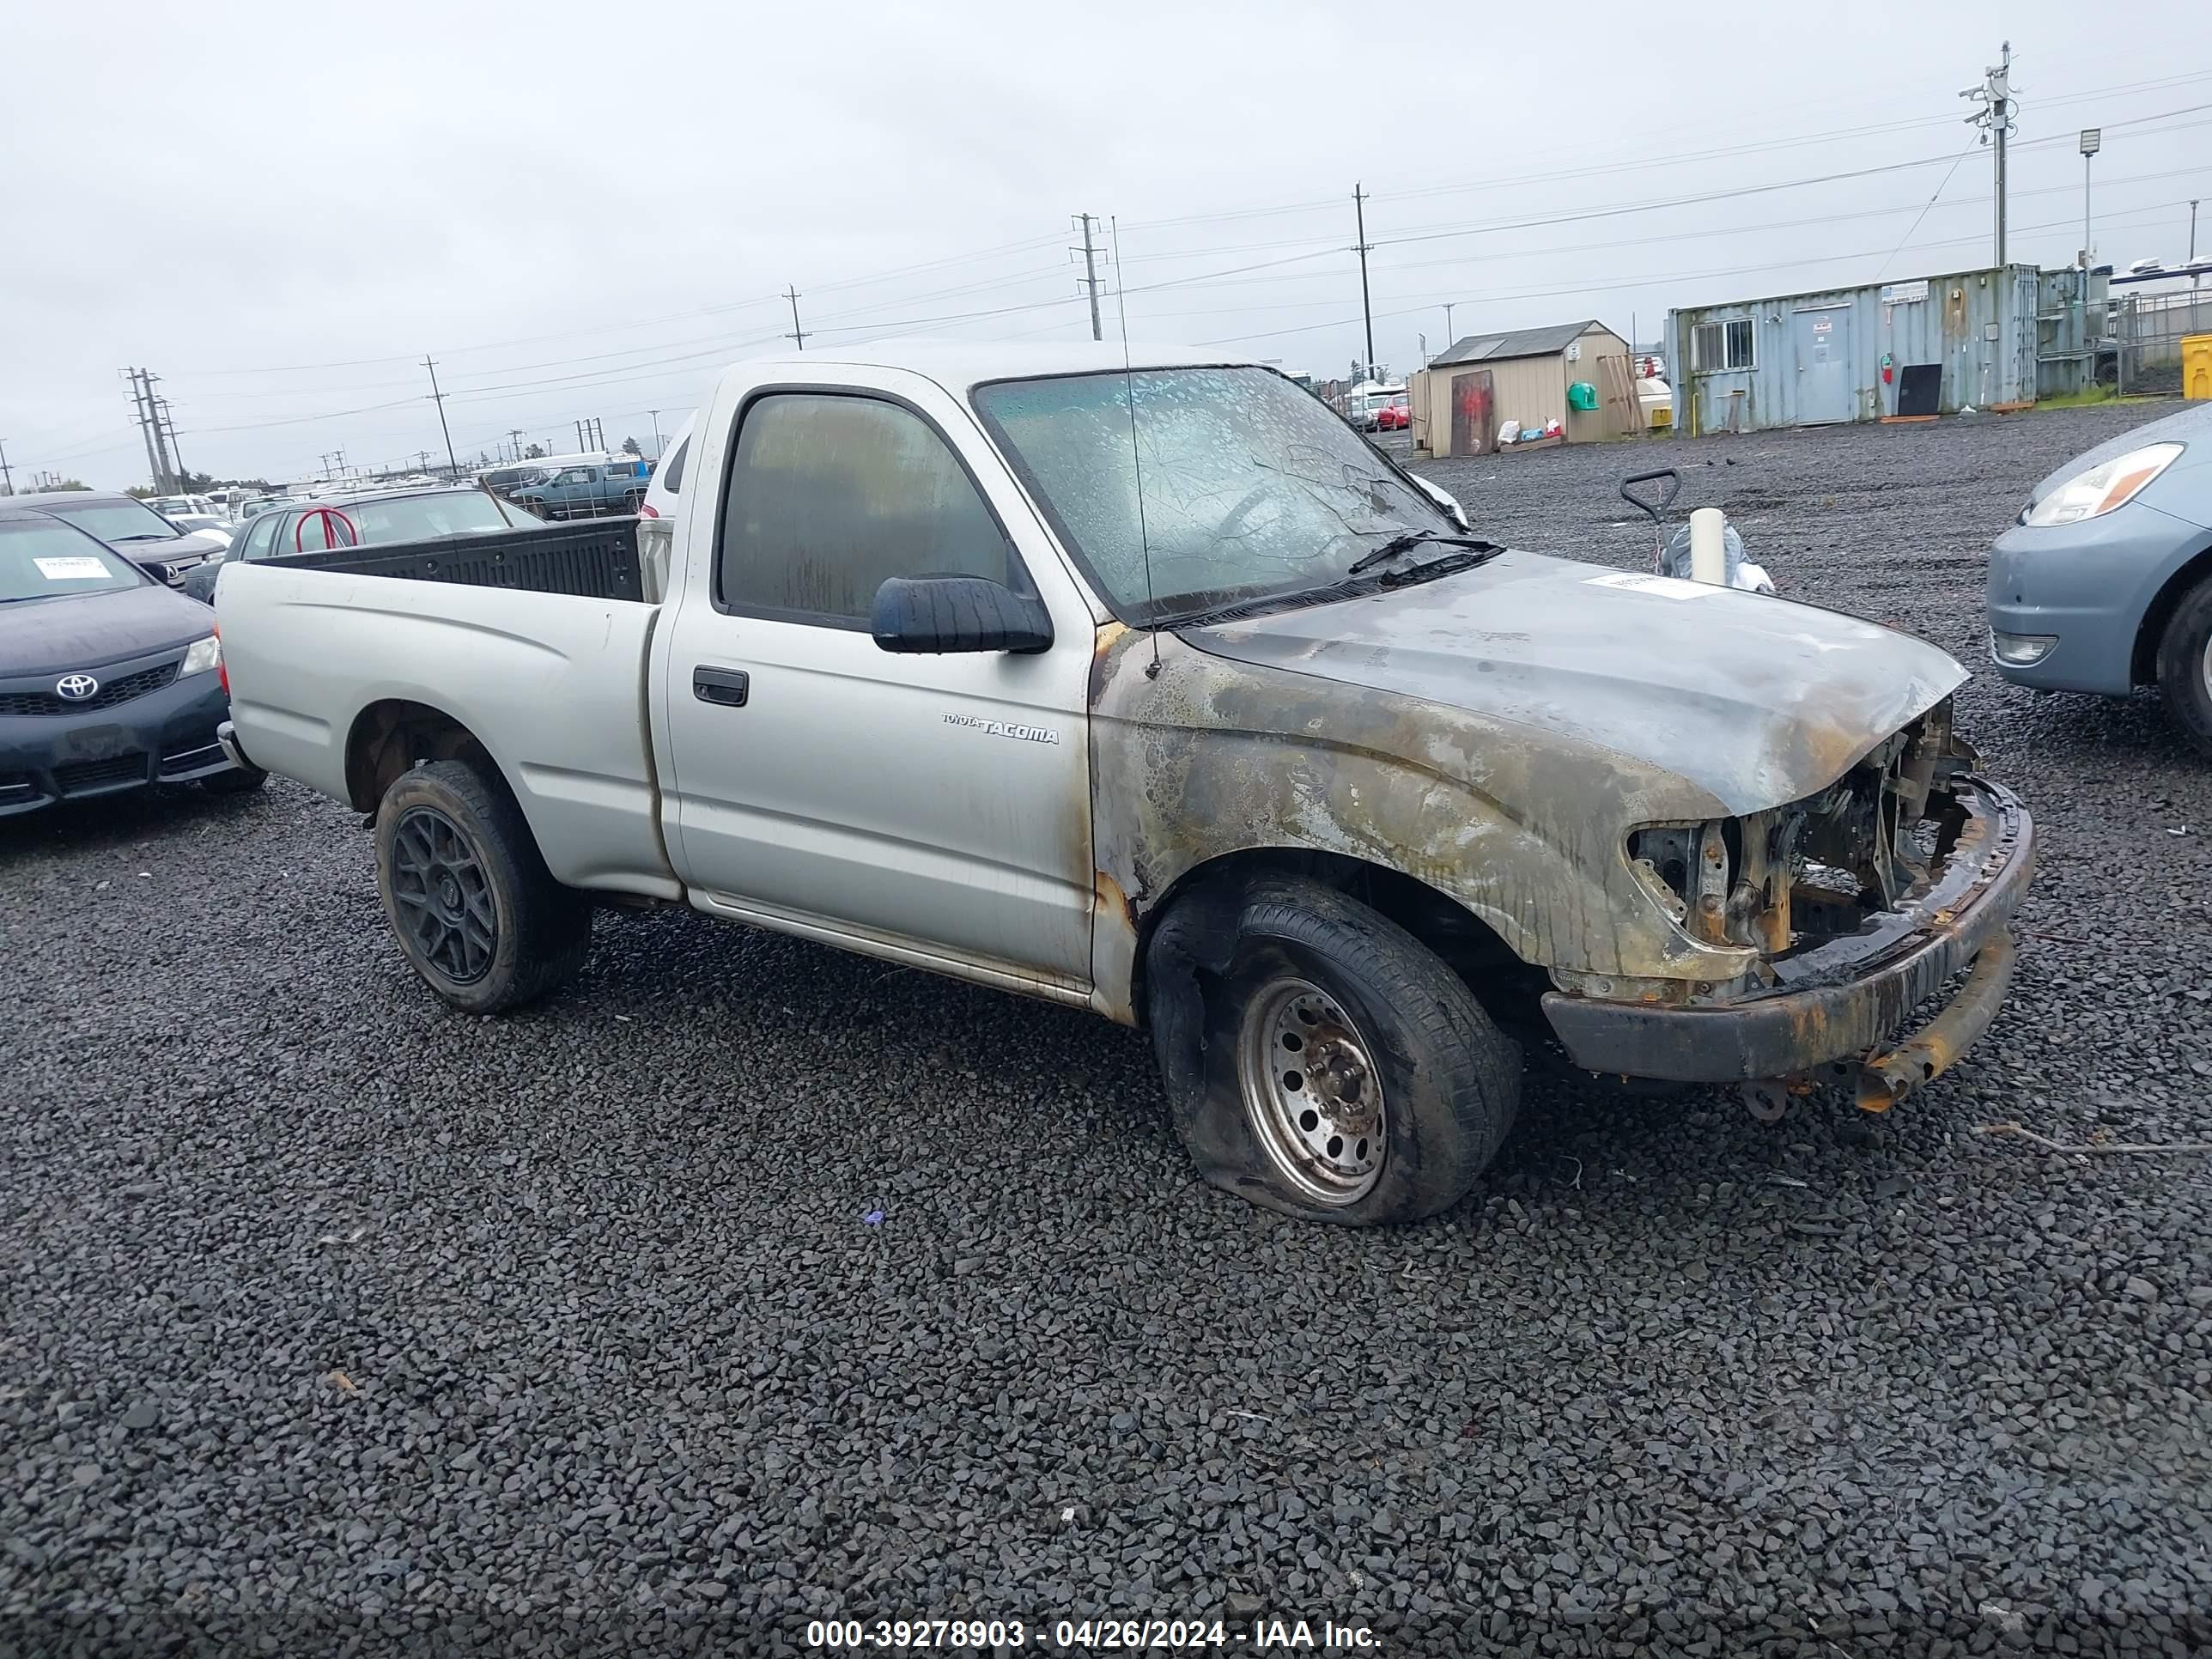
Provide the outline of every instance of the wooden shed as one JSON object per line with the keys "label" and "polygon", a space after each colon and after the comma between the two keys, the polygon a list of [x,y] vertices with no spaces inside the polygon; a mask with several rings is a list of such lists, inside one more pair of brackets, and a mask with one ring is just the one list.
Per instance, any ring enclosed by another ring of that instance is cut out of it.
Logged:
{"label": "wooden shed", "polygon": [[[1642,429],[1628,342],[1595,319],[1553,326],[1470,336],[1457,342],[1412,378],[1410,385],[1414,447],[1437,456],[1492,453],[1500,426],[1510,419],[1527,428],[1559,419],[1570,442],[1635,434]],[[1591,386],[1595,407],[1575,408],[1570,388],[1579,383]]]}

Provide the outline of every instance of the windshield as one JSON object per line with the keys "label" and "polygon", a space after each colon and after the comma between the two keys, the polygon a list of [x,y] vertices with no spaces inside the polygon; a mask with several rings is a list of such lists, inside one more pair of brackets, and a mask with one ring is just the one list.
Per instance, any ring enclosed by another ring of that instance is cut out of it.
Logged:
{"label": "windshield", "polygon": [[1459,527],[1328,408],[1272,371],[1252,366],[1097,374],[982,386],[974,394],[977,410],[1118,617],[1140,625],[1337,585],[1362,551],[1407,531],[1456,536]]}
{"label": "windshield", "polygon": [[340,507],[356,527],[363,543],[374,544],[504,530],[513,523],[493,498],[479,490],[422,496],[361,501]]}
{"label": "windshield", "polygon": [[54,503],[43,508],[109,544],[173,538],[179,532],[166,520],[140,502],[125,499],[73,503]]}
{"label": "windshield", "polygon": [[91,538],[62,525],[31,518],[0,519],[0,603],[64,597],[138,586],[143,580],[133,567]]}

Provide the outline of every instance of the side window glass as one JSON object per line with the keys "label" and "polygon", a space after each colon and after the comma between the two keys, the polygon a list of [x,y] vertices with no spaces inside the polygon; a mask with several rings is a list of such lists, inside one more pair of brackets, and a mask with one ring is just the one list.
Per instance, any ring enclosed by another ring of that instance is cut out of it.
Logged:
{"label": "side window glass", "polygon": [[678,447],[659,469],[659,480],[664,489],[672,495],[681,493],[689,441],[687,436]]}
{"label": "side window glass", "polygon": [[248,561],[269,557],[273,547],[276,526],[287,515],[280,513],[261,514],[246,533],[242,555]]}
{"label": "side window glass", "polygon": [[926,421],[895,404],[861,397],[811,392],[764,396],[745,411],[735,449],[720,529],[717,581],[721,603],[738,609],[849,627],[866,627],[878,588],[889,578],[943,574],[974,575],[1026,587],[1026,580],[1000,527],[957,458]]}

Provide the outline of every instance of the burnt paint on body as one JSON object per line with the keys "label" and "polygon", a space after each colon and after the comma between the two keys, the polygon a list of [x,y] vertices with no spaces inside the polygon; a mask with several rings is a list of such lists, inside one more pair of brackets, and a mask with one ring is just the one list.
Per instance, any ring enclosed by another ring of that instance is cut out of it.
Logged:
{"label": "burnt paint on body", "polygon": [[[1748,948],[1702,945],[1678,929],[1628,868],[1624,836],[1640,823],[1698,822],[1771,807],[1832,781],[1896,727],[1938,701],[1966,677],[1940,650],[1854,618],[1735,593],[1668,600],[1590,584],[1610,571],[1517,553],[1454,581],[1176,634],[1101,629],[1091,681],[1093,852],[1101,901],[1094,936],[1096,1006],[1115,1019],[1134,1020],[1130,987],[1144,923],[1180,880],[1216,859],[1258,849],[1318,849],[1416,878],[1470,910],[1526,962],[1575,973],[1685,981],[1731,981],[1756,959]],[[1705,611],[1707,605],[1773,605],[1771,611]]]}

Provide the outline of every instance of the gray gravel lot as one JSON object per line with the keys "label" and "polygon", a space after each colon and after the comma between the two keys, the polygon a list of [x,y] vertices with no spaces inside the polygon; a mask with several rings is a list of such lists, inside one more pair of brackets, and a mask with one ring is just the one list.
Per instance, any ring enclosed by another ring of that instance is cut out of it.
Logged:
{"label": "gray gravel lot", "polygon": [[[191,795],[0,825],[0,1067],[10,1082],[0,1261],[0,1652],[799,1651],[809,1617],[1026,1615],[1274,1613],[1371,1624],[1388,1654],[2202,1653],[2211,1648],[2212,1162],[2200,1157],[2057,1158],[1970,1130],[2009,1118],[2059,1139],[2197,1139],[2212,1127],[2212,769],[2185,755],[2153,701],[2039,700],[1980,672],[1961,697],[1965,729],[2036,811],[2045,845],[2010,1005],[1966,1062],[1884,1121],[1830,1103],[1764,1128],[1721,1095],[1626,1101],[1542,1069],[1502,1160],[1468,1205],[1417,1230],[1357,1235],[1278,1219],[1192,1182],[1138,1036],[1085,1018],[769,936],[665,916],[603,918],[585,975],[543,1009],[496,1021],[447,1013],[417,985],[386,933],[358,819],[283,782],[243,803]],[[1689,470],[1683,506],[1726,505],[1784,590],[1916,629],[1980,667],[1982,554],[2041,472],[2158,406],[1556,452],[1432,468],[1504,539],[1628,566],[1649,555],[1649,531],[1611,496],[1618,473],[1667,460]]]}

